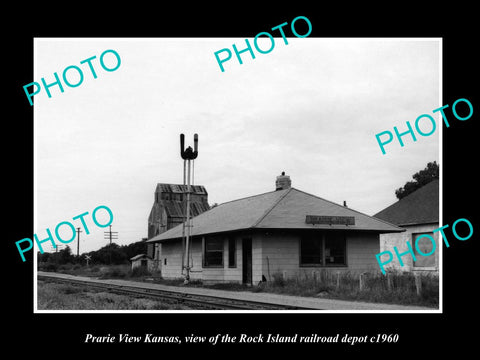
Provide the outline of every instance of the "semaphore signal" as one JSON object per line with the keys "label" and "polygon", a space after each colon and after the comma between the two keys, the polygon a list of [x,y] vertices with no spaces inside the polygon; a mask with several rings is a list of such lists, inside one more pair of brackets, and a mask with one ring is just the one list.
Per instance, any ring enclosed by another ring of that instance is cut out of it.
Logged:
{"label": "semaphore signal", "polygon": [[[184,170],[183,174],[184,184],[184,188],[187,187],[186,194],[186,211],[185,209],[186,218],[183,223],[182,238],[182,244],[185,243],[185,249],[182,258],[182,270],[185,269],[185,278],[184,283],[188,285],[190,277],[190,269],[191,269],[189,260],[190,254],[190,234],[191,230],[190,217],[190,204],[191,182],[191,178],[193,178],[193,172],[191,169],[191,164],[198,155],[198,135],[194,133],[194,150],[189,146],[186,150],[184,147],[184,134],[180,134],[180,150],[181,156],[184,161]],[[186,169],[187,166],[188,172]]]}

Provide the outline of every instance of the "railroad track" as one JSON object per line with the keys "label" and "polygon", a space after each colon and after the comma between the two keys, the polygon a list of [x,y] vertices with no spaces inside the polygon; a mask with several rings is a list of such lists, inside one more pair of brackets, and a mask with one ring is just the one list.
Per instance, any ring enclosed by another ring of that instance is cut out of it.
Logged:
{"label": "railroad track", "polygon": [[174,304],[182,304],[196,309],[217,310],[303,310],[307,308],[268,303],[264,302],[239,299],[228,298],[216,296],[210,296],[174,291],[159,289],[145,288],[134,286],[95,282],[86,280],[56,277],[52,276],[38,274],[38,279],[50,282],[56,282],[79,286],[84,286],[119,294],[142,298],[148,298]]}

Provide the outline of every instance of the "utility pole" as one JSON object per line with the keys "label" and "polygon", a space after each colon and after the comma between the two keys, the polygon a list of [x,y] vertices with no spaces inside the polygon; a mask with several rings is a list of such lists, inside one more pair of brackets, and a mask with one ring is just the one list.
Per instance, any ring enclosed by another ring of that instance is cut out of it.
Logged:
{"label": "utility pole", "polygon": [[111,263],[111,257],[112,249],[111,247],[112,243],[112,239],[118,239],[118,232],[112,232],[112,225],[109,225],[109,230],[108,232],[104,232],[104,239],[108,239],[109,240],[110,250],[109,248],[110,265]]}
{"label": "utility pole", "polygon": [[112,225],[109,225],[109,230],[108,232],[104,232],[104,239],[109,240],[109,245],[113,244],[112,243],[112,239],[118,240],[118,232],[113,232],[111,231],[112,227]]}
{"label": "utility pole", "polygon": [[80,238],[80,234],[82,231],[81,232],[80,227],[77,227],[77,231],[76,229],[77,235],[77,258],[79,255],[79,250]]}

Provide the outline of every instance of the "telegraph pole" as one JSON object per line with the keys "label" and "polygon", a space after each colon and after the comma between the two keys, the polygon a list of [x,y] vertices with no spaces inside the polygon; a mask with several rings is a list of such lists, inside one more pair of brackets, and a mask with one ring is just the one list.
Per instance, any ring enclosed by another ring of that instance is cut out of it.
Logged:
{"label": "telegraph pole", "polygon": [[112,243],[112,239],[118,239],[118,232],[112,232],[112,225],[109,225],[109,230],[108,232],[104,232],[104,239],[108,239],[109,240],[110,250],[109,248],[110,258],[110,265],[111,263],[111,255],[112,251],[111,247]]}
{"label": "telegraph pole", "polygon": [[113,244],[112,243],[112,239],[118,240],[118,232],[113,232],[111,231],[112,227],[112,225],[109,225],[109,230],[108,232],[104,232],[104,239],[109,240],[109,245]]}
{"label": "telegraph pole", "polygon": [[81,232],[80,227],[77,227],[77,231],[76,229],[77,235],[77,258],[79,255],[79,250],[80,238],[80,234],[82,231]]}

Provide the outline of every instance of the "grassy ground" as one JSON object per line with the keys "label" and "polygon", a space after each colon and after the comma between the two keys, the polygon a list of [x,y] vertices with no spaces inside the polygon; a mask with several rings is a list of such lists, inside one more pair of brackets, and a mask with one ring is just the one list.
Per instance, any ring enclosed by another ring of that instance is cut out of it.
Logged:
{"label": "grassy ground", "polygon": [[[390,273],[390,287],[387,281],[387,277],[380,274],[366,274],[364,290],[360,291],[358,274],[346,272],[341,274],[337,284],[337,275],[324,270],[314,275],[305,273],[293,278],[284,279],[281,274],[273,274],[269,280],[253,286],[248,286],[232,283],[208,285],[198,281],[191,281],[188,287],[202,287],[225,290],[275,293],[301,296],[358,301],[424,306],[438,309],[439,301],[439,280],[437,275],[422,275],[422,294],[417,296],[414,277],[413,273]],[[175,286],[185,286],[182,279],[168,280],[161,278],[160,274],[152,274],[141,268],[132,271],[130,265],[125,265],[80,267],[76,265],[63,265],[57,268],[57,272],[66,273],[74,275],[89,276],[104,279],[113,278],[138,281],[146,281]]]}
{"label": "grassy ground", "polygon": [[[439,280],[437,275],[425,275],[421,276],[422,286],[421,294],[417,295],[414,275],[410,273],[390,273],[390,288],[388,284],[387,277],[380,274],[366,274],[364,287],[360,292],[358,275],[346,272],[340,275],[338,287],[336,275],[325,271],[314,277],[305,274],[292,278],[284,279],[281,274],[273,274],[271,280],[252,286],[235,283],[204,284],[200,281],[193,281],[187,286],[196,287],[202,287],[223,290],[261,292],[310,297],[319,297],[329,299],[333,299],[391,304],[410,305],[438,308],[439,304]],[[175,280],[161,280],[155,281],[166,285],[184,286],[182,278]]]}
{"label": "grassy ground", "polygon": [[414,275],[411,273],[390,273],[390,288],[386,276],[379,274],[366,274],[364,287],[361,291],[359,288],[359,279],[357,274],[352,274],[347,272],[340,275],[338,286],[336,276],[327,272],[317,277],[303,275],[302,277],[284,279],[278,274],[273,276],[273,280],[259,285],[259,291],[271,292],[304,296],[322,297],[322,298],[383,303],[389,303],[405,305],[414,305],[438,308],[439,302],[439,283],[438,276],[426,275],[422,276],[422,290],[420,295],[417,294]]}
{"label": "grassy ground", "polygon": [[39,281],[37,295],[38,302],[36,307],[40,310],[185,310],[190,308],[182,305],[174,305],[145,298],[135,298],[123,295],[115,294],[98,290],[88,289],[82,286],[76,286],[51,282]]}

